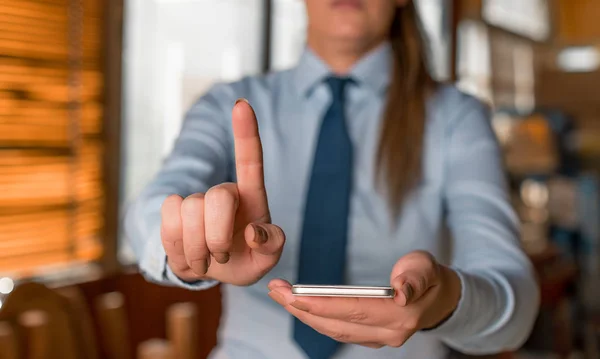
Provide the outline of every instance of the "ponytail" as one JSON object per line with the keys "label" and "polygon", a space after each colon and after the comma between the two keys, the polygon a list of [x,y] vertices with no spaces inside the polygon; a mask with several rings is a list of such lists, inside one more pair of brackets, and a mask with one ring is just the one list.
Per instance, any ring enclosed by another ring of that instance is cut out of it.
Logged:
{"label": "ponytail", "polygon": [[392,212],[395,216],[399,215],[404,200],[407,195],[419,181],[422,175],[422,157],[425,127],[427,99],[435,85],[427,70],[424,40],[421,36],[415,6],[412,2],[401,8],[397,8],[391,29],[390,38],[393,54],[393,77],[388,92],[388,96],[378,151],[377,164],[377,178],[385,183]]}

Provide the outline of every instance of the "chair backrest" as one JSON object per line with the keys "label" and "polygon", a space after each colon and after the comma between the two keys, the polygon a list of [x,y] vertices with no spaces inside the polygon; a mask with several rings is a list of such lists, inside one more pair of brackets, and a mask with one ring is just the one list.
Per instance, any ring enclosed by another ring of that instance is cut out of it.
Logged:
{"label": "chair backrest", "polygon": [[180,359],[174,352],[173,346],[170,342],[165,339],[160,339],[156,338],[154,339],[150,339],[141,343],[137,349],[137,359]]}
{"label": "chair backrest", "polygon": [[81,314],[82,308],[78,311],[67,297],[39,283],[25,283],[16,287],[6,300],[0,311],[0,321],[13,328],[19,352],[25,353],[27,357],[35,357],[73,359],[96,359],[96,347],[90,347],[91,343],[82,329],[83,319]]}
{"label": "chair backrest", "polygon": [[19,355],[17,338],[16,337],[15,332],[11,324],[7,322],[0,322],[0,359],[19,359],[20,355]]}
{"label": "chair backrest", "polygon": [[130,339],[127,320],[127,315],[125,305],[125,298],[123,294],[119,292],[110,292],[98,296],[95,301],[96,313],[100,330],[100,336],[108,358],[113,359],[127,359],[132,357],[132,353],[130,347]]}
{"label": "chair backrest", "polygon": [[90,359],[98,359],[98,345],[96,339],[96,334],[91,312],[89,307],[83,294],[79,288],[75,286],[69,286],[56,289],[57,292],[68,300],[71,307],[77,318],[77,329],[80,334],[79,339],[82,340],[81,346],[85,352],[85,358]]}
{"label": "chair backrest", "polygon": [[169,307],[166,314],[167,332],[167,338],[172,345],[174,356],[178,359],[196,359],[199,357],[198,352],[198,313],[196,304],[192,302],[175,303]]}

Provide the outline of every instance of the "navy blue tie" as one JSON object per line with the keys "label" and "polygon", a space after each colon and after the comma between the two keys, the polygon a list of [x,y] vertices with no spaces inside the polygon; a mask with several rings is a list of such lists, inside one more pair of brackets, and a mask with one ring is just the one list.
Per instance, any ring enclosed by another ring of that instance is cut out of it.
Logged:
{"label": "navy blue tie", "polygon": [[[352,180],[352,146],[346,126],[344,111],[344,90],[350,79],[330,77],[326,81],[331,91],[332,103],[323,120],[317,144],[306,202],[300,250],[298,284],[336,285],[344,282],[349,205],[349,198]],[[294,338],[310,359],[323,359],[330,358],[338,347],[339,343],[332,339],[319,333],[296,319],[294,323]]]}

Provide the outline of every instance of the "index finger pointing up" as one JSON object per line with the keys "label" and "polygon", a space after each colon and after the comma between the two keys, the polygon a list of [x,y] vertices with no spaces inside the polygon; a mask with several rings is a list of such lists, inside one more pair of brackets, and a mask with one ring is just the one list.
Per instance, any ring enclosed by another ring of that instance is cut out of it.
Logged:
{"label": "index finger pointing up", "polygon": [[244,99],[237,100],[232,112],[232,121],[235,150],[235,157],[238,189],[241,201],[240,205],[249,206],[254,211],[266,212],[258,215],[262,217],[263,215],[268,214],[266,193],[264,182],[263,161],[262,146],[259,134],[257,120],[254,111],[248,102]]}

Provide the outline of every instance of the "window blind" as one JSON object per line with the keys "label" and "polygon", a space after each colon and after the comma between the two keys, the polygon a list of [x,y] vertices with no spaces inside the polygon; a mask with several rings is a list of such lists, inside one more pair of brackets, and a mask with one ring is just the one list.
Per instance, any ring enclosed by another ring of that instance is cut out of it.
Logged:
{"label": "window blind", "polygon": [[7,274],[16,277],[35,275],[47,270],[48,266],[61,266],[98,259],[102,253],[101,232],[103,224],[102,161],[103,156],[102,129],[103,110],[102,105],[103,78],[102,67],[102,0],[1,0],[0,5],[0,275]]}

